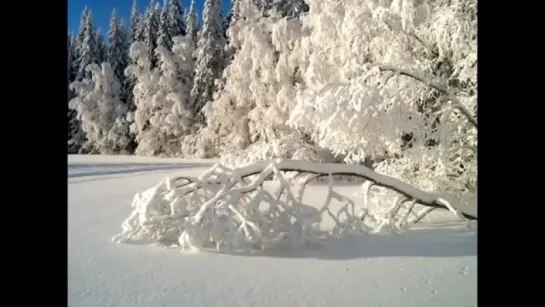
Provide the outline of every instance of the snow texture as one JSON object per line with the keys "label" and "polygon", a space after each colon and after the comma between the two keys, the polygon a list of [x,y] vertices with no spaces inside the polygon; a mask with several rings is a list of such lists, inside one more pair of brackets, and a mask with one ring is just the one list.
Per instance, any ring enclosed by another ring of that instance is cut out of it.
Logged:
{"label": "snow texture", "polygon": [[[68,156],[68,306],[116,306],[121,307],[160,306],[317,306],[419,306],[477,306],[477,237],[475,232],[446,226],[451,215],[436,215],[436,219],[428,222],[430,229],[413,230],[409,233],[330,239],[319,249],[298,249],[281,247],[252,255],[200,254],[183,254],[171,249],[140,245],[114,245],[107,239],[119,230],[119,222],[125,218],[130,209],[128,205],[135,193],[145,190],[166,176],[198,176],[218,161],[166,159],[116,156],[79,156]],[[308,203],[321,204],[328,191],[323,185],[310,186]],[[339,186],[339,193],[355,193],[360,186]],[[119,170],[117,174],[99,175],[100,170]],[[72,176],[77,169],[80,175],[76,178]],[[441,226],[431,226],[431,222],[440,223]]]}

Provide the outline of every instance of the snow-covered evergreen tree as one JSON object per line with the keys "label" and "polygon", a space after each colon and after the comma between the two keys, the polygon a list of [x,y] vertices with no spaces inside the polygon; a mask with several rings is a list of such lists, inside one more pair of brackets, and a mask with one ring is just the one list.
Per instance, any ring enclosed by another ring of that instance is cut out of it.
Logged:
{"label": "snow-covered evergreen tree", "polygon": [[136,109],[134,116],[134,123],[130,128],[136,135],[137,146],[136,153],[140,155],[166,155],[171,156],[180,154],[183,145],[182,140],[184,135],[190,131],[191,123],[191,113],[188,108],[189,94],[190,90],[187,75],[191,73],[192,63],[191,57],[192,45],[190,38],[175,37],[174,53],[163,47],[158,47],[156,51],[158,58],[158,68],[151,69],[151,63],[147,57],[147,49],[141,42],[134,43],[131,47],[131,58],[137,63],[128,67],[127,74],[133,75],[137,81],[134,90]]}
{"label": "snow-covered evergreen tree", "polygon": [[213,95],[215,88],[215,81],[221,76],[221,72],[223,68],[225,40],[223,34],[223,22],[221,18],[221,4],[219,0],[206,0],[203,13],[204,21],[203,28],[198,42],[197,51],[197,59],[195,75],[193,86],[191,93],[191,98],[193,111],[198,114],[205,105],[213,99]]}
{"label": "snow-covered evergreen tree", "polygon": [[130,42],[131,44],[137,41],[143,41],[144,39],[144,28],[143,19],[141,15],[138,10],[137,0],[134,0],[133,3],[131,10],[131,25]]}
{"label": "snow-covered evergreen tree", "polygon": [[108,34],[109,40],[107,55],[107,62],[109,62],[116,76],[120,81],[124,79],[124,75],[123,72],[127,65],[126,60],[126,55],[125,44],[122,32],[115,9],[114,9],[111,15],[109,30]]}
{"label": "snow-covered evergreen tree", "polygon": [[127,30],[118,18],[115,9],[111,16],[109,33],[109,41],[107,53],[107,60],[112,68],[116,77],[121,84],[120,97],[121,101],[127,102],[128,92],[127,94],[128,81],[124,73],[124,71],[128,64],[128,41],[127,43],[128,35]]}
{"label": "snow-covered evergreen tree", "polygon": [[172,38],[170,29],[169,10],[169,6],[167,1],[164,1],[164,3],[160,13],[159,21],[158,30],[157,46],[162,46],[169,50],[171,49],[172,43]]}
{"label": "snow-covered evergreen tree", "polygon": [[[74,96],[74,92],[70,89],[70,85],[75,79],[77,75],[77,66],[76,59],[77,61],[76,43],[76,36],[68,34],[68,49],[67,82],[67,93],[68,103]],[[77,135],[79,130],[80,125],[76,117],[76,112],[68,107],[67,103],[68,135],[67,141],[69,141],[68,153],[76,153],[79,149],[81,143]],[[75,141],[70,142],[73,138]]]}
{"label": "snow-covered evergreen tree", "polygon": [[170,37],[182,36],[186,36],[186,24],[184,20],[184,10],[180,0],[169,0],[170,4],[168,12],[168,16],[169,30]]}
{"label": "snow-covered evergreen tree", "polygon": [[157,40],[159,23],[159,19],[161,10],[161,6],[155,0],[151,0],[145,14],[143,24],[144,22],[144,38],[143,42],[148,51],[148,56],[153,67],[155,66],[156,60],[155,50],[157,47]]}
{"label": "snow-covered evergreen tree", "polygon": [[191,38],[195,46],[197,45],[199,29],[199,25],[197,19],[197,15],[195,5],[195,0],[191,0],[190,8],[189,9],[186,13],[185,18],[185,22],[187,26],[187,33]]}
{"label": "snow-covered evergreen tree", "polygon": [[95,38],[96,36],[96,44],[97,52],[96,50],[97,56],[97,63],[101,63],[108,60],[108,48],[105,42],[104,37],[100,28],[99,28],[96,33]]}
{"label": "snow-covered evergreen tree", "polygon": [[67,56],[67,61],[68,59],[67,68],[67,72],[68,82],[69,84],[75,80],[77,72],[77,68],[76,63],[77,57],[76,44],[77,44],[75,36],[71,34],[68,34],[67,45],[68,43]]}
{"label": "snow-covered evergreen tree", "polygon": [[121,86],[109,64],[105,62],[100,67],[96,64],[91,64],[87,68],[91,75],[90,79],[86,78],[81,81],[77,81],[71,84],[77,95],[70,103],[70,107],[76,111],[78,119],[81,121],[81,126],[86,135],[87,140],[84,145],[85,151],[92,153],[112,154],[113,153],[126,153],[130,144],[130,140],[128,134],[129,125],[125,119],[127,113],[127,109],[125,105],[119,98]]}
{"label": "snow-covered evergreen tree", "polygon": [[233,26],[240,18],[240,6],[241,0],[231,0],[231,7],[227,17],[225,21],[225,28],[226,46],[225,51],[226,49],[225,60],[225,66],[229,65],[230,61],[233,60],[235,54],[237,50],[235,46],[231,42],[229,38],[229,28]]}
{"label": "snow-covered evergreen tree", "polygon": [[86,67],[93,63],[98,63],[97,44],[96,34],[94,25],[92,19],[92,14],[90,10],[86,7],[83,12],[82,17],[80,28],[80,32],[78,36],[78,44],[76,48],[78,54],[77,63],[78,67],[78,71],[76,79],[80,80],[86,76]]}
{"label": "snow-covered evergreen tree", "polygon": [[[131,11],[131,21],[130,38],[127,44],[127,50],[130,50],[131,45],[136,42],[144,42],[144,17],[140,13],[138,9],[138,5],[137,0],[133,0]],[[126,98],[126,103],[128,106],[130,111],[133,112],[135,108],[133,95],[133,91],[136,80],[131,76],[126,76],[125,88]],[[127,51],[128,60],[131,64],[135,64],[130,57]]]}

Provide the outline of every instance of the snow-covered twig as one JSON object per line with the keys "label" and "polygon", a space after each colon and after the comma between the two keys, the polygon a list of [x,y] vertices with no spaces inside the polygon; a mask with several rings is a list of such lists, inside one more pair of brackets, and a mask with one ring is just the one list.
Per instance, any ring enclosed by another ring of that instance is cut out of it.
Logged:
{"label": "snow-covered twig", "polygon": [[[190,177],[165,178],[156,186],[135,196],[132,206],[134,210],[126,221],[122,224],[123,232],[112,239],[116,242],[148,241],[170,245],[178,244],[185,250],[197,251],[212,248],[222,251],[248,251],[267,248],[282,242],[302,244],[312,243],[324,235],[337,235],[394,230],[399,230],[415,222],[427,213],[419,214],[416,219],[406,222],[409,214],[417,203],[431,208],[447,208],[462,219],[477,219],[477,215],[470,210],[435,194],[422,191],[393,178],[379,174],[361,165],[315,163],[293,160],[266,160],[233,170],[217,164],[198,178]],[[356,176],[367,180],[363,185],[364,195],[362,213],[356,214],[356,202],[335,191],[334,175]],[[322,176],[328,176],[328,193],[321,209],[303,203],[302,193],[311,181]],[[401,194],[393,201],[392,207],[384,213],[376,212],[371,208],[369,195],[371,186],[386,188]],[[280,193],[286,194],[285,199],[268,191],[263,183],[272,175],[281,188]],[[320,229],[323,214],[328,215],[334,223],[333,228],[325,232]],[[289,181],[285,176],[285,172],[298,172],[298,176]],[[342,206],[334,213],[331,207],[332,200],[339,202]],[[400,218],[398,212],[407,201],[410,206]],[[300,184],[297,194],[294,189],[293,182]],[[244,179],[254,177],[251,183]]]}

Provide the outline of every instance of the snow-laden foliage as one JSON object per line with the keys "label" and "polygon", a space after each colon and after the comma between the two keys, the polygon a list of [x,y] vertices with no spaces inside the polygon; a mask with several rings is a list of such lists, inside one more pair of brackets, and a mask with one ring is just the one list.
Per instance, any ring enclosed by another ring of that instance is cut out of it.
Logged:
{"label": "snow-laden foliage", "polygon": [[[77,120],[76,113],[75,111],[69,108],[67,103],[68,135],[68,153],[77,153],[79,149],[83,143],[84,139],[83,133],[81,133],[80,124]],[[68,103],[74,96],[74,92],[70,89],[70,85],[76,78],[78,69],[76,61],[77,59],[76,45],[77,47],[76,39],[74,35],[68,34],[67,62],[67,89],[68,89],[67,93]]]}
{"label": "snow-laden foliage", "polygon": [[251,0],[258,8],[264,16],[269,15],[271,10],[275,10],[279,12],[283,17],[297,17],[303,13],[308,11],[309,7],[304,0]]}
{"label": "snow-laden foliage", "polygon": [[378,170],[412,182],[420,187],[431,190],[447,190],[472,194],[476,187],[476,131],[471,119],[476,108],[476,0],[430,1],[363,1],[348,0],[341,3],[333,0],[317,1],[309,0],[310,10],[304,22],[313,29],[303,44],[309,48],[309,64],[303,76],[307,89],[298,93],[295,110],[291,113],[289,123],[294,127],[310,135],[319,146],[345,156],[346,162],[358,162],[370,157],[381,162],[377,166]]}
{"label": "snow-laden foliage", "polygon": [[148,54],[149,59],[153,67],[155,67],[156,61],[155,50],[157,47],[157,40],[159,25],[159,19],[161,10],[161,6],[154,0],[150,0],[149,6],[147,7],[143,21],[143,42]]}
{"label": "snow-laden foliage", "polygon": [[181,0],[169,0],[170,3],[169,8],[168,15],[169,33],[170,37],[182,36],[186,36],[186,26],[184,18],[184,10],[182,5]]}
{"label": "snow-laden foliage", "polygon": [[192,60],[191,56],[194,48],[190,38],[175,37],[173,49],[174,53],[162,47],[155,49],[158,60],[158,67],[151,70],[151,63],[148,58],[146,48],[143,43],[137,42],[131,46],[130,55],[136,64],[129,66],[126,73],[134,77],[137,81],[133,91],[136,108],[134,115],[134,123],[130,128],[136,135],[137,146],[136,153],[142,155],[166,155],[171,156],[178,155],[182,149],[182,137],[191,130],[192,115],[188,107],[189,93],[191,86],[189,75],[192,69]]}
{"label": "snow-laden foliage", "polygon": [[96,40],[97,60],[99,64],[108,60],[107,54],[108,56],[108,49],[104,40],[103,33],[102,35],[102,30],[99,28],[95,34]]}
{"label": "snow-laden foliage", "polygon": [[[409,215],[417,202],[432,208],[446,208],[462,220],[478,218],[472,213],[465,213],[448,201],[434,194],[421,191],[392,178],[378,174],[366,168],[347,165],[308,163],[300,161],[281,161],[264,161],[237,169],[230,169],[217,164],[198,178],[186,177],[166,178],[154,187],[136,195],[132,203],[133,211],[122,225],[123,231],[111,240],[121,243],[159,243],[167,246],[178,245],[184,250],[197,251],[212,249],[224,252],[247,252],[271,248],[279,244],[317,244],[319,239],[326,237],[390,231],[402,231],[429,212],[420,213],[410,219]],[[332,174],[348,173],[369,179],[362,187],[363,197],[350,198],[335,191]],[[387,186],[401,194],[383,211],[375,211],[368,195],[371,180],[377,186]],[[307,184],[319,175],[329,175],[327,196],[322,204],[307,204],[304,197]],[[297,170],[300,175],[287,180],[284,170]],[[266,178],[275,178],[265,186]]]}
{"label": "snow-laden foliage", "polygon": [[162,46],[165,48],[170,50],[172,46],[172,38],[170,33],[169,14],[169,9],[168,2],[164,1],[163,5],[160,12],[157,36],[157,46]]}
{"label": "snow-laden foliage", "polygon": [[144,37],[143,26],[143,19],[141,15],[138,10],[138,2],[137,0],[133,0],[133,4],[131,10],[131,43],[134,42],[139,41],[143,41]]}
{"label": "snow-laden foliage", "polygon": [[219,0],[205,0],[203,15],[203,28],[199,38],[196,53],[196,63],[193,87],[191,91],[191,104],[194,112],[200,114],[203,107],[209,102],[213,100],[213,94],[216,88],[215,81],[219,78],[224,67],[223,62],[225,41],[223,35],[223,23],[221,19],[221,4]]}
{"label": "snow-laden foliage", "polygon": [[[427,190],[445,192],[471,200],[476,194],[477,105],[476,0],[381,0],[233,1],[226,46],[219,0],[205,1],[203,28],[196,46],[197,25],[194,0],[186,16],[189,46],[195,50],[186,63],[187,71],[181,72],[178,52],[162,49],[156,50],[149,38],[157,35],[150,17],[159,18],[156,1],[152,0],[146,14],[144,42],[147,53],[153,52],[162,58],[159,69],[155,69],[155,54],[145,62],[136,57],[130,69],[138,79],[138,88],[133,91],[139,101],[134,114],[134,132],[140,135],[140,154],[221,156],[225,163],[232,166],[278,157],[315,161],[339,161],[366,165]],[[166,119],[169,115],[185,113],[181,111],[173,112],[168,93],[176,93],[184,106],[187,94],[190,100],[187,110],[179,127],[168,126]],[[305,5],[310,9],[305,14],[285,16],[283,5],[302,12]],[[77,42],[82,47],[89,15],[87,11]],[[163,24],[169,18],[163,13]]]}
{"label": "snow-laden foliage", "polygon": [[[298,19],[281,18],[272,11],[263,18],[258,8],[247,1],[241,1],[237,21],[228,29],[229,49],[237,53],[224,71],[221,89],[214,100],[206,106],[207,127],[203,132],[228,164],[271,158],[276,154],[289,156],[294,150],[282,150],[274,146],[308,148],[308,160],[325,160],[328,155],[317,156],[313,153],[332,153],[350,163],[375,162],[376,168],[429,190],[439,190],[471,195],[476,188],[476,22],[476,0],[433,1],[419,0],[384,1],[362,0],[308,0],[310,11]],[[407,172],[409,164],[414,171]]]}
{"label": "snow-laden foliage", "polygon": [[116,76],[120,82],[124,83],[125,77],[123,73],[128,64],[127,38],[125,35],[123,27],[118,18],[116,11],[114,10],[111,15],[109,33],[108,31],[109,39],[107,55],[107,61],[111,66]]}
{"label": "snow-laden foliage", "polygon": [[86,142],[85,146],[89,152],[96,152],[104,154],[119,153],[125,153],[130,141],[128,134],[128,124],[125,118],[127,111],[126,107],[119,97],[121,86],[108,62],[101,65],[90,64],[87,68],[92,78],[74,82],[71,85],[77,96],[70,101],[70,107],[77,111],[77,117],[81,122],[81,127],[86,135]]}
{"label": "snow-laden foliage", "polygon": [[92,18],[92,12],[86,7],[82,14],[79,32],[76,42],[76,48],[77,56],[76,63],[78,70],[76,79],[80,80],[85,77],[89,77],[86,74],[86,67],[91,64],[95,63],[99,63],[98,56],[97,40],[95,28]]}
{"label": "snow-laden foliage", "polygon": [[[303,62],[301,58],[295,57],[294,51],[301,47],[298,42],[303,30],[298,19],[287,20],[273,14],[269,17],[262,17],[257,7],[248,1],[240,1],[237,6],[239,12],[233,12],[237,17],[228,29],[230,48],[236,54],[223,74],[225,82],[217,98],[205,108],[208,128],[214,134],[216,145],[223,152],[240,155],[240,151],[253,144],[249,149],[250,153],[241,157],[241,161],[247,162],[278,157],[297,157],[304,160],[320,160],[318,151],[307,144],[305,136],[286,125],[299,86],[298,71]],[[225,161],[229,165],[238,160],[229,158]]]}
{"label": "snow-laden foliage", "polygon": [[197,19],[197,15],[195,5],[195,0],[191,0],[190,6],[188,11],[186,12],[185,17],[185,21],[187,28],[187,33],[191,38],[195,46],[197,45],[198,38],[199,26]]}

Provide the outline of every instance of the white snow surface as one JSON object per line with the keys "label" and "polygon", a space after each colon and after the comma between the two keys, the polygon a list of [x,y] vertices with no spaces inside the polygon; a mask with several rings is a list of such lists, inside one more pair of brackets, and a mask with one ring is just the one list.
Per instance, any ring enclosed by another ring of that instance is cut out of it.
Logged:
{"label": "white snow surface", "polygon": [[[275,249],[249,255],[234,255],[214,253],[181,253],[178,249],[147,245],[114,244],[110,238],[121,231],[121,224],[132,211],[130,205],[135,194],[151,187],[167,176],[185,175],[198,176],[218,161],[212,160],[189,160],[118,156],[102,156],[68,155],[68,306],[192,306],[399,306],[477,306],[477,231],[440,226],[451,225],[450,214],[437,215],[431,226],[402,234],[386,234],[328,240],[318,249],[291,248]],[[312,194],[318,206],[323,202],[326,186],[314,185]]]}

